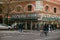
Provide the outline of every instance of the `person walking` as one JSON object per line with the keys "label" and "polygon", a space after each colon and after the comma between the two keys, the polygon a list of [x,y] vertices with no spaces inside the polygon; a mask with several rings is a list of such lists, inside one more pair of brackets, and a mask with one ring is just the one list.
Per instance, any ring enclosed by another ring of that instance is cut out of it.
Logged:
{"label": "person walking", "polygon": [[35,25],[34,23],[32,27],[33,31],[35,30]]}
{"label": "person walking", "polygon": [[19,31],[22,32],[23,26],[23,24],[21,23],[19,23]]}
{"label": "person walking", "polygon": [[52,33],[54,30],[54,25],[52,23],[50,28],[51,30]]}
{"label": "person walking", "polygon": [[54,25],[53,28],[54,32],[56,30],[57,26],[56,24],[52,24]]}
{"label": "person walking", "polygon": [[47,36],[49,28],[48,30],[48,24],[44,24],[43,30],[46,37]]}
{"label": "person walking", "polygon": [[51,31],[51,24],[48,24],[48,27],[50,33]]}
{"label": "person walking", "polygon": [[40,30],[39,25],[39,23],[37,23],[37,31],[39,31]]}
{"label": "person walking", "polygon": [[40,28],[40,36],[42,37],[44,33],[43,30],[43,25],[41,25]]}

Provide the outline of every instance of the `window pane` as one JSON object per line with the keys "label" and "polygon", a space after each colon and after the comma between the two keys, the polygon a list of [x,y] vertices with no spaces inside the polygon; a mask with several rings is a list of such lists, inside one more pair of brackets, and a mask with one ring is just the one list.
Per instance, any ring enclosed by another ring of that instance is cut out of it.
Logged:
{"label": "window pane", "polygon": [[32,10],[32,6],[30,5],[28,5],[28,11],[31,11]]}
{"label": "window pane", "polygon": [[54,8],[54,13],[56,13],[56,8]]}
{"label": "window pane", "polygon": [[47,5],[45,11],[48,11],[49,7]]}

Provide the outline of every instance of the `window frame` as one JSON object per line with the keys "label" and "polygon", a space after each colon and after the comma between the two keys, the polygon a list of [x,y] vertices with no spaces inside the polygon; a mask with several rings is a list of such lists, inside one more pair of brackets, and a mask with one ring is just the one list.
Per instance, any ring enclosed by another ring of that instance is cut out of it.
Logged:
{"label": "window frame", "polygon": [[58,8],[54,7],[54,13],[57,13],[57,9]]}
{"label": "window frame", "polygon": [[45,11],[48,12],[49,8],[49,6],[45,6]]}
{"label": "window frame", "polygon": [[28,5],[28,11],[32,11],[32,5]]}

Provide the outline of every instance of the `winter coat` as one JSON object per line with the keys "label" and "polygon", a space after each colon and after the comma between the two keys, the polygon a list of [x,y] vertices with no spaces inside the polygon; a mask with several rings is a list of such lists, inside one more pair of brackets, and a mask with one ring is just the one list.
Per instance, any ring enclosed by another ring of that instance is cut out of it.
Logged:
{"label": "winter coat", "polygon": [[48,24],[45,24],[43,28],[44,31],[48,31],[49,29],[48,28]]}

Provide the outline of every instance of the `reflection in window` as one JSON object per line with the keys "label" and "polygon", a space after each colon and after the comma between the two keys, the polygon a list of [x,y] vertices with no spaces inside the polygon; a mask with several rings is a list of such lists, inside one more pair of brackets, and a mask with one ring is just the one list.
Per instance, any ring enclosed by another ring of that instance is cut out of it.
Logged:
{"label": "reflection in window", "polygon": [[56,13],[56,8],[54,8],[54,13]]}
{"label": "reflection in window", "polygon": [[28,11],[32,11],[32,5],[28,5]]}

